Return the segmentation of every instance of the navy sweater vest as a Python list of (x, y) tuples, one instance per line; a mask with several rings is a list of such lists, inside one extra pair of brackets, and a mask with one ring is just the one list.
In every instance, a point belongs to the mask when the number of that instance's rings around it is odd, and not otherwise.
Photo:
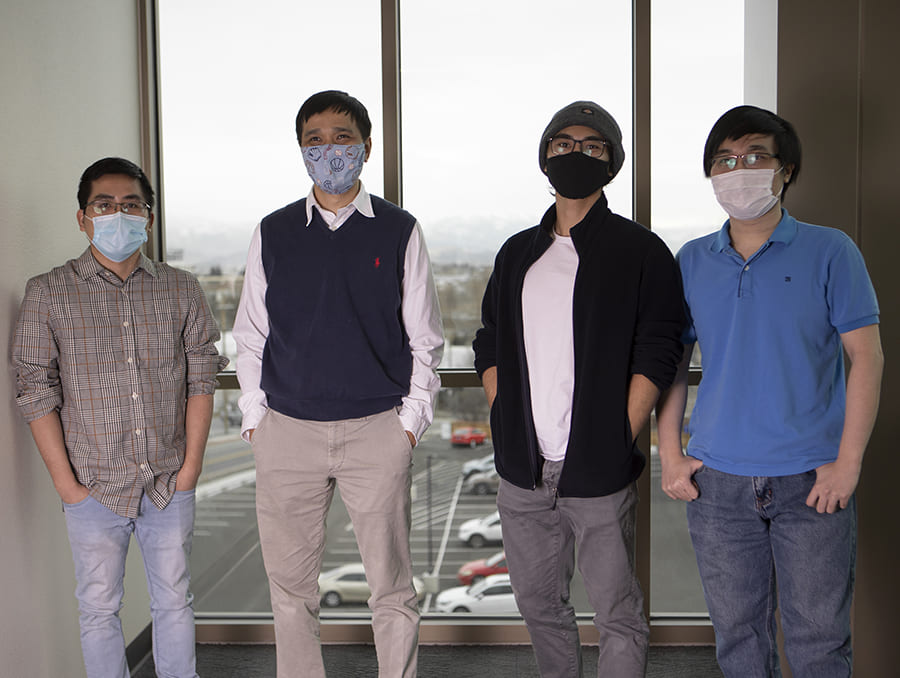
[(368, 416), (397, 406), (409, 391), (413, 360), (401, 313), (401, 289), (406, 249), (415, 221), (411, 215), (385, 200), (371, 196), (375, 219), (355, 213), (336, 231), (330, 231), (316, 208), (307, 228), (305, 198), (268, 215), (261, 223), (261, 257), (267, 281), (266, 304), (270, 330), (263, 354), (261, 386), (272, 409), (298, 419), (330, 421)]

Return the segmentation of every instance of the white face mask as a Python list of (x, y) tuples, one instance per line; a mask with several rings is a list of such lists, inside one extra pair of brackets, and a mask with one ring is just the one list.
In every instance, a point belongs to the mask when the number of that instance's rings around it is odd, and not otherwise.
[(772, 186), (776, 170), (780, 173), (781, 169), (741, 169), (710, 177), (717, 201), (730, 217), (741, 220), (751, 220), (763, 216), (777, 204), (781, 193), (775, 196), (772, 192)]

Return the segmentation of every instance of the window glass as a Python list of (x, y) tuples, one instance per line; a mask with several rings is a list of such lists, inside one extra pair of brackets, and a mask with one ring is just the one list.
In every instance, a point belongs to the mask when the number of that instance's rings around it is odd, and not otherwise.
[[(772, 0), (749, 3), (742, 0), (703, 0), (691, 3), (673, 3), (662, 0), (652, 0), (651, 5), (651, 227), (676, 252), (688, 240), (719, 230), (727, 217), (717, 203), (708, 179), (704, 176), (702, 159), (705, 140), (716, 120), (729, 108), (747, 103), (774, 109), (775, 75), (774, 62), (777, 4)], [(661, 474), (654, 420), (651, 433), (651, 612), (654, 617), (706, 615), (706, 608), (686, 521), (685, 504), (669, 499), (661, 490)], [(697, 387), (690, 387), (685, 423), (689, 422)], [(699, 351), (695, 351), (693, 367), (699, 367)]]
[[(606, 191), (613, 211), (632, 217), (633, 102), (632, 87), (632, 6), (629, 2), (559, 0), (552, 7), (508, 1), (427, 3), (401, 0), (402, 183), (404, 206), (421, 221), (433, 262), (447, 340), (443, 367), (472, 367), (471, 340), (480, 323), (480, 302), (496, 252), (507, 236), (535, 224), (554, 199), (536, 158), (541, 133), (555, 111), (574, 100), (592, 99), (608, 110), (621, 126), (627, 162)], [(340, 31), (309, 31), (309, 7), (295, 2), (240, 3), (205, 0), (158, 0), (159, 85), (163, 212), (167, 261), (197, 273), (223, 332), (222, 352), (234, 359), (231, 332), (250, 235), (262, 216), (307, 194), (310, 185), (295, 138), (293, 117), (306, 96), (326, 88), (347, 90), (366, 104), (373, 122), (373, 152), (362, 177), (372, 194), (383, 194), (380, 3), (375, 0), (350, 0), (341, 6)], [(748, 101), (773, 108), (773, 102), (747, 97), (775, 81), (754, 66), (772, 61), (773, 43), (746, 32), (744, 0), (708, 0), (678, 5), (656, 0), (651, 3), (652, 71), (651, 225), (674, 251), (686, 240), (717, 229), (724, 218), (702, 173), (702, 145), (713, 122), (726, 108)], [(476, 388), (442, 389), (434, 424), (415, 452), (412, 550), (424, 611), (435, 614), (440, 591), (478, 584), (483, 577), (506, 574), (497, 518), (493, 518), (497, 478), (490, 462), (490, 431), (483, 392)], [(193, 568), (197, 614), (270, 611), (255, 522), (253, 457), (239, 435), (238, 391), (220, 389), (198, 499)], [(681, 506), (661, 495), (657, 452), (651, 448), (652, 613), (702, 614), (705, 610)], [(331, 513), (324, 571), (360, 562), (354, 536), (338, 495)], [(591, 614), (578, 575), (571, 586), (578, 613)], [(757, 29), (774, 31), (771, 22), (753, 21)], [(494, 610), (509, 613), (510, 597)], [(477, 573), (469, 564), (487, 558)], [(774, 0), (752, 4), (773, 7)]]
[(475, 0), (435, 3), (401, 0), (403, 205), (422, 223), (439, 288), (448, 344), (442, 365), (446, 367), (472, 367), (471, 341), (480, 323), (480, 301), (496, 252), (509, 235), (536, 224), (553, 201), (548, 180), (539, 170), (538, 149), (542, 132), (556, 111), (576, 100), (593, 100), (610, 112), (622, 129), (627, 162), (606, 191), (613, 211), (632, 216), (632, 87), (632, 10), (629, 2), (584, 2), (565, 0), (548, 5), (505, 0), (486, 3)]
[(652, 0), (651, 5), (651, 218), (652, 228), (676, 252), (687, 241), (718, 229), (727, 217), (715, 201), (712, 189), (703, 172), (703, 149), (707, 135), (718, 117), (728, 109), (744, 103), (744, 0), (702, 0), (690, 3), (674, 3), (663, 0)]
[[(217, 0), (158, 0), (159, 86), (163, 213), (167, 261), (197, 274), (223, 335), (220, 350), (234, 361), (235, 349), (231, 335), (251, 233), (261, 218), (277, 208), (306, 196), (311, 185), (302, 162), (294, 128), (297, 109), (310, 94), (327, 89), (344, 89), (366, 104), (373, 126), (373, 135), (379, 138), (382, 125), (380, 4), (371, 0), (348, 0), (340, 5), (340, 31), (311, 29), (309, 4), (293, 2), (240, 3)], [(191, 571), (197, 612), (270, 612), (268, 587), (260, 555), (254, 508), (255, 476), (252, 451), (239, 437), (241, 415), (237, 406), (238, 390), (219, 390), (199, 491)], [(383, 153), (377, 141), (362, 177), (368, 190), (380, 195), (383, 183)]]
[[(380, 6), (371, 0), (349, 0), (341, 5), (340, 32), (311, 29), (309, 5), (293, 2), (242, 3), (213, 0), (158, 0), (161, 131), (166, 259), (174, 265), (187, 268), (200, 275), (239, 280), (253, 228), (265, 214), (307, 195), (311, 184), (302, 162), (294, 128), (297, 109), (310, 94), (326, 89), (346, 90), (366, 105), (373, 123), (373, 135), (379, 136), (382, 124)], [(381, 194), (383, 179), (383, 151), (377, 142), (361, 177), (370, 191)], [(230, 331), (234, 309), (216, 315)], [(221, 281), (201, 281), (218, 287)]]

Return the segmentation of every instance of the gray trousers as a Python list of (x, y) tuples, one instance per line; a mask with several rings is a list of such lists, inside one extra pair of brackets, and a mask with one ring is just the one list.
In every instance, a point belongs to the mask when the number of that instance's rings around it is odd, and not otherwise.
[(575, 611), (570, 601), (570, 583), (576, 563), (584, 581), (589, 601), (595, 613), (593, 620), (599, 632), (599, 654), (598, 677), (635, 678), (645, 676), (649, 631), (643, 612), (643, 596), (634, 571), (634, 543), (637, 491), (634, 483), (612, 495), (591, 498), (557, 497), (556, 486), (563, 462), (545, 462), (542, 481), (535, 490), (526, 490), (501, 480), (498, 498), (504, 544), (513, 589), (519, 609), (527, 625), (542, 678), (580, 678), (583, 674), (582, 656)]
[(328, 422), (297, 420), (269, 410), (254, 434), (252, 441), (257, 469), (257, 511), (261, 548), (269, 581), (275, 629), (278, 678), (321, 678), (325, 676), (319, 641), (319, 575), (323, 559), (326, 517), (336, 484), (352, 521), (371, 594), (369, 600), (380, 678), (411, 678), (416, 675), (419, 610), (413, 583), (409, 539), (412, 448), (395, 410), (358, 419)]

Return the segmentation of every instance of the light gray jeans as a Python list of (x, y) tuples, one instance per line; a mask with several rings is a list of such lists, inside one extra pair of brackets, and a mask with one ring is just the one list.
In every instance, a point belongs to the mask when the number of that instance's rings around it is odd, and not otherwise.
[(557, 483), (563, 462), (544, 462), (542, 482), (532, 491), (501, 481), (498, 498), (504, 545), (517, 604), (529, 631), (542, 678), (580, 678), (583, 674), (582, 656), (575, 611), (570, 601), (570, 583), (576, 563), (584, 581), (589, 601), (595, 613), (593, 620), (599, 632), (599, 653), (598, 676), (613, 678), (636, 678), (645, 676), (649, 631), (643, 612), (643, 596), (634, 571), (634, 543), (637, 490), (633, 483), (615, 494), (594, 498), (557, 497)]
[(413, 583), (409, 541), (412, 447), (394, 409), (364, 418), (329, 422), (298, 420), (269, 410), (252, 437), (257, 470), (257, 513), (263, 558), (269, 581), (275, 628), (278, 678), (321, 678), (325, 676), (319, 637), (319, 599), (318, 580), (324, 552), (326, 516), (337, 484), (353, 525), (371, 594), (369, 599), (380, 678), (411, 678), (416, 675), (419, 610)]
[(141, 549), (151, 604), (153, 655), (157, 675), (161, 678), (196, 678), (194, 620), (189, 569), (195, 511), (195, 490), (175, 492), (167, 506), (160, 511), (146, 493), (142, 496), (138, 518), (128, 518), (118, 515), (90, 496), (75, 504), (63, 504), (75, 568), (82, 646), (87, 678), (129, 678), (125, 643), (119, 613), (123, 601), (126, 559), (132, 533)]

